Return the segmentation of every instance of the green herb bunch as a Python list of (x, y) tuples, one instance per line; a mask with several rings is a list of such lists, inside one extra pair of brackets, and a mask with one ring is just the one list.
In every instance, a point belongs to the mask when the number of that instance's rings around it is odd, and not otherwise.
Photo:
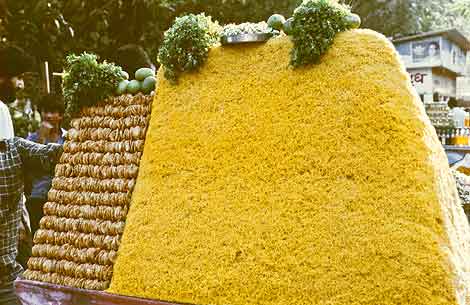
[(319, 62), (321, 57), (328, 49), (332, 44), (336, 34), (351, 28), (356, 27), (356, 23), (351, 21), (351, 17), (359, 17), (350, 13), (350, 7), (339, 3), (334, 0), (304, 0), (300, 6), (296, 8), (293, 15), (291, 35), (294, 44), (294, 48), (291, 52), (291, 64), (295, 67), (311, 64), (315, 64)]
[(95, 105), (96, 103), (105, 99), (114, 94), (120, 81), (124, 80), (122, 68), (114, 64), (105, 62), (99, 63), (96, 55), (85, 52), (79, 56), (73, 54), (66, 57), (65, 74), (63, 84), (63, 90), (64, 100), (66, 104), (66, 117), (69, 119), (79, 112), (82, 107)]
[(201, 14), (198, 15), (191, 14), (177, 18), (171, 28), (165, 32), (164, 37), (158, 56), (158, 61), (165, 67), (165, 77), (174, 83), (176, 82), (178, 77), (182, 72), (196, 70), (207, 60), (210, 47), (219, 41), (219, 37), (220, 28), (217, 23), (212, 22), (211, 18)]

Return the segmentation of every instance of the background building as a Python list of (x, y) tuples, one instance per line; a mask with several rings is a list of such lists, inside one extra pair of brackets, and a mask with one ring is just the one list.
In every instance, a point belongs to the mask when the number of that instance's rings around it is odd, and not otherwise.
[(393, 43), (401, 56), (410, 75), (412, 82), (424, 103), (449, 101), (470, 102), (470, 82), (466, 75), (470, 76), (470, 42), (462, 33), (454, 29), (450, 30), (431, 32), (410, 36), (397, 38), (393, 39)]

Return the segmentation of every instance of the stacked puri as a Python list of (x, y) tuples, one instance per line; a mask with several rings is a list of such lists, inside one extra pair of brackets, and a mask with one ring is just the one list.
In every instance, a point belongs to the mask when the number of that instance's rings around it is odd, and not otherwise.
[(108, 288), (122, 235), (132, 193), (138, 173), (140, 159), (143, 151), (145, 136), (150, 116), (152, 97), (140, 94), (135, 96), (125, 95), (111, 99), (100, 105), (83, 109), (80, 117), (72, 121), (72, 128), (68, 133), (62, 157), (56, 168), (55, 175), (44, 209), (44, 216), (40, 223), (40, 230), (35, 234), (32, 256), (28, 263), (28, 269), (23, 276), (27, 279), (87, 289), (102, 290)]

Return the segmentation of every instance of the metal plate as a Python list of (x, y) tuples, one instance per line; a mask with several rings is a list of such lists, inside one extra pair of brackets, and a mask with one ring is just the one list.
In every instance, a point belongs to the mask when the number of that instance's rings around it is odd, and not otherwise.
[(447, 151), (469, 152), (470, 152), (470, 146), (461, 146), (445, 145), (444, 148)]
[(273, 35), (272, 33), (262, 33), (258, 34), (252, 33), (245, 33), (247, 34), (242, 34), (231, 36), (224, 36), (221, 38), (221, 42), (223, 45), (232, 44), (253, 43), (258, 43), (265, 42), (270, 39)]

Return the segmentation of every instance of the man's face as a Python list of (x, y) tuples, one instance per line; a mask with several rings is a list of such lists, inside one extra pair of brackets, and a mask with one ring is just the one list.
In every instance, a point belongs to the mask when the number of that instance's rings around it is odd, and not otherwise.
[(42, 119), (43, 121), (48, 123), (55, 127), (59, 127), (63, 119), (63, 115), (61, 113), (57, 112), (43, 111), (41, 114)]

